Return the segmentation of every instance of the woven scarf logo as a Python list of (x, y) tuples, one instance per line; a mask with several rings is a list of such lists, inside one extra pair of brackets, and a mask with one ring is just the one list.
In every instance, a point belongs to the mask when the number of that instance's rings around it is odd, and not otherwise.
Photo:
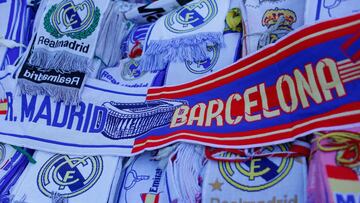
[(268, 30), (262, 34), (259, 40), (257, 49), (259, 49), (267, 45), (275, 42), (279, 39), (283, 37), (293, 30), (292, 25), (294, 23), (297, 21), (297, 17), (295, 12), (291, 10), (287, 9), (282, 9), (277, 8), (273, 9), (270, 9), (265, 12), (262, 19), (262, 26), (267, 26)]
[(170, 31), (176, 33), (184, 33), (193, 31), (198, 29), (210, 22), (214, 18), (218, 12), (218, 7), (215, 0), (201, 0), (195, 3), (185, 5), (174, 11), (166, 16), (165, 21), (165, 27)]
[(129, 81), (136, 80), (140, 78), (145, 74), (146, 74), (146, 71), (143, 71), (139, 70), (139, 61), (135, 60), (129, 60), (129, 61), (125, 63), (121, 73), (122, 80), (123, 78), (125, 81)]
[(97, 182), (101, 175), (103, 170), (103, 161), (101, 157), (97, 156), (93, 156), (75, 157), (71, 158), (66, 155), (55, 155), (48, 160), (41, 168), (38, 174), (37, 183), (39, 190), (46, 196), (51, 197), (51, 193), (55, 191), (61, 194), (62, 197), (66, 198), (70, 198), (81, 194), (85, 192), (91, 188)]
[(44, 21), (44, 26), (47, 32), (51, 34), (54, 38), (60, 38), (65, 35), (71, 38), (80, 40), (86, 38), (92, 34), (95, 30), (99, 23), (100, 15), (100, 9), (93, 4), (95, 3), (91, 0), (85, 0), (81, 1), (76, 4), (73, 0), (65, 0), (60, 3), (53, 5), (48, 11), (45, 16)]
[(104, 129), (101, 133), (106, 137), (112, 139), (126, 139), (135, 138), (153, 129), (170, 124), (173, 115), (176, 110), (183, 105), (187, 105), (187, 101), (183, 100), (158, 100), (156, 101), (150, 101), (134, 103), (123, 103), (111, 101), (110, 102), (106, 102), (102, 105), (107, 109), (106, 121), (104, 125)]
[(216, 46), (208, 46), (207, 49), (208, 53), (206, 54), (210, 57), (205, 60), (196, 62), (186, 61), (185, 60), (185, 65), (187, 69), (191, 72), (195, 74), (203, 74), (213, 70), (213, 68), (217, 62), (219, 57), (219, 48)]
[[(247, 161), (241, 162), (229, 162), (219, 161), (218, 167), (222, 176), (229, 184), (238, 189), (250, 192), (258, 191), (266, 189), (275, 185), (285, 178), (289, 173), (293, 165), (294, 159), (292, 158), (281, 158), (273, 159), (265, 157), (266, 158), (254, 158)], [(287, 151), (287, 147), (284, 145), (279, 145), (277, 146), (266, 147), (265, 151), (273, 152), (278, 150), (283, 151)], [(225, 153), (224, 157), (230, 158), (237, 155), (230, 153)]]

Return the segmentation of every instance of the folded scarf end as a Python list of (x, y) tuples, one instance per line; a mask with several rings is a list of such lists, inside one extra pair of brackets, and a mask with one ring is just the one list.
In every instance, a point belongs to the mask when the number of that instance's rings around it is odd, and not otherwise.
[(144, 71), (159, 71), (165, 69), (168, 63), (173, 62), (177, 62), (194, 61), (192, 62), (202, 61), (207, 59), (208, 48), (214, 46), (221, 47), (225, 46), (224, 40), (222, 32), (206, 32), (204, 33), (200, 33), (179, 38), (175, 38), (167, 40), (160, 40), (152, 41), (141, 58), (140, 66), (139, 68)]
[(78, 71), (80, 72), (91, 73), (93, 69), (92, 64), (92, 59), (82, 56), (73, 54), (69, 52), (65, 51), (49, 52), (48, 50), (41, 48), (37, 48), (33, 50), (29, 59), (29, 64), (47, 70), (52, 69), (62, 71), (69, 71), (73, 72)]
[(36, 84), (25, 79), (20, 79), (19, 77), (18, 81), (18, 85), (21, 94), (34, 95), (34, 96), (39, 95), (44, 95), (49, 96), (56, 102), (63, 102), (67, 105), (75, 105), (79, 104), (80, 100), (80, 94), (78, 89), (74, 88), (70, 88), (60, 87), (55, 85), (49, 84)]

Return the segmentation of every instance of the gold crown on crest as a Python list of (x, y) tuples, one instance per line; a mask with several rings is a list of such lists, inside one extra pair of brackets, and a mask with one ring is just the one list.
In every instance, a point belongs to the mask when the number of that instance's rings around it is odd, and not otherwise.
[(292, 25), (297, 19), (295, 12), (291, 10), (287, 9), (282, 9), (277, 8), (273, 9), (270, 9), (266, 11), (263, 17), (262, 21), (262, 25), (265, 26), (269, 27), (270, 26), (276, 24), (280, 16), (284, 16), (285, 20), (281, 25)]

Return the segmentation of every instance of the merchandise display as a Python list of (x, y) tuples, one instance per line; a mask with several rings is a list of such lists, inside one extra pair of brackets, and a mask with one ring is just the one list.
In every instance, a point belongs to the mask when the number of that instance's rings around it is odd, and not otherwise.
[(0, 0), (0, 203), (250, 203), (360, 203), (360, 0)]

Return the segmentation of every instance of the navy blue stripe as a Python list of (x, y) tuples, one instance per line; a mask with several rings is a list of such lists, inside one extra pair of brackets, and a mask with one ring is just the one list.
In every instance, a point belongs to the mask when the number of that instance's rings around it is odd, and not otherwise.
[(2, 80), (9, 76), (10, 75), (12, 74), (10, 73), (8, 73), (2, 77), (0, 77), (0, 80)]
[(168, 197), (169, 203), (171, 203), (172, 202), (170, 194), (169, 186), (168, 181), (167, 173), (165, 170), (165, 180), (166, 186)]
[(151, 25), (148, 31), (145, 41), (145, 46), (143, 51), (145, 52), (147, 49), (149, 45), (149, 40), (150, 36), (152, 33), (152, 31), (154, 27), (155, 23)]
[(318, 0), (318, 2), (316, 14), (316, 20), (319, 20), (321, 7), (321, 0)]
[(90, 88), (106, 92), (108, 92), (122, 95), (135, 96), (146, 96), (146, 94), (142, 94), (128, 93), (115, 91), (101, 88), (93, 86), (86, 84), (83, 86)]
[(11, 38), (10, 34), (11, 35), (13, 23), (14, 19), (13, 19), (15, 14), (14, 13), (14, 7), (15, 1), (12, 0), (11, 2), (10, 13), (10, 19), (8, 20), (8, 24), (7, 31), (5, 37), (5, 39), (11, 39), (10, 36)]
[(34, 140), (42, 142), (54, 144), (66, 146), (77, 147), (96, 148), (133, 148), (133, 146), (129, 145), (85, 145), (69, 143), (62, 142), (50, 140), (35, 137), (27, 135), (22, 135), (7, 133), (0, 132), (0, 135), (2, 135), (19, 138)]

